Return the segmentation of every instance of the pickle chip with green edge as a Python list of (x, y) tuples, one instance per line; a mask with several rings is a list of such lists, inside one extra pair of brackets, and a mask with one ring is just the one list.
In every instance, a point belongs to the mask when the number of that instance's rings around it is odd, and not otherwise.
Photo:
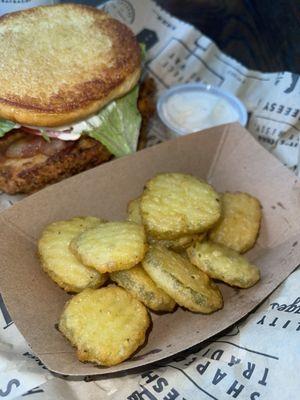
[(204, 272), (212, 278), (220, 280), (232, 286), (235, 286), (241, 288), (248, 288), (257, 283), (260, 278), (260, 272), (258, 267), (252, 264), (244, 257), (235, 251), (222, 245), (207, 241), (202, 243), (195, 243), (186, 250), (191, 263), (197, 266), (200, 270)]
[(159, 245), (152, 245), (149, 249), (142, 263), (143, 267), (154, 281), (154, 282), (180, 305), (192, 311), (208, 314), (220, 309), (223, 307), (223, 299), (220, 290), (212, 280), (203, 272), (193, 265), (185, 258), (178, 254)]
[(140, 264), (134, 267), (127, 270), (117, 271), (110, 274), (110, 278), (116, 283), (128, 291), (145, 305), (152, 310), (160, 312), (168, 312), (173, 311), (176, 305), (175, 301), (166, 293), (155, 284), (155, 283), (146, 272)]

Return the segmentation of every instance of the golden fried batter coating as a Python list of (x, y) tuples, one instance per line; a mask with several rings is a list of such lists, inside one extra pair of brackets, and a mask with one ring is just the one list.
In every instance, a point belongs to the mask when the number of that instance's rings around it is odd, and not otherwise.
[(221, 207), (222, 211), (220, 220), (217, 224), (211, 231), (209, 235), (210, 240), (217, 243), (222, 244), (240, 253), (243, 253), (250, 249), (254, 245), (259, 232), (260, 224), (262, 215), (260, 202), (256, 198), (246, 193), (236, 192), (238, 193), (224, 193), (221, 198)]
[(199, 234), (189, 235), (187, 236), (183, 236), (179, 238), (171, 240), (159, 240), (154, 238), (150, 236), (148, 236), (148, 243), (151, 244), (158, 244), (163, 246), (171, 250), (178, 252), (182, 252), (186, 249), (195, 241), (202, 241), (206, 237), (206, 233), (203, 233)]
[(110, 272), (130, 268), (139, 263), (143, 258), (147, 249), (146, 238), (143, 226), (131, 222), (125, 221), (123, 222), (107, 222), (84, 232), (71, 241), (70, 248), (83, 264), (88, 266), (94, 268), (101, 273)]
[(180, 305), (185, 307), (191, 311), (205, 313), (211, 313), (223, 307), (223, 301), (221, 293), (218, 288), (210, 278), (203, 272), (198, 269), (185, 258), (176, 253), (158, 245), (151, 246), (142, 263), (144, 268), (157, 285), (167, 293)]
[(130, 357), (145, 340), (146, 332), (150, 324), (150, 321), (147, 310), (144, 305), (123, 289), (118, 287), (108, 287), (95, 290), (93, 289), (87, 289), (73, 297), (66, 305), (59, 321), (59, 329), (64, 335), (77, 349), (77, 355), (79, 360), (92, 362), (106, 366), (110, 366), (118, 364)]
[[(162, 240), (156, 239), (150, 235), (147, 236), (148, 243), (153, 244), (157, 243), (162, 245), (175, 251), (182, 251), (186, 249), (195, 240), (201, 241), (205, 237), (205, 233), (200, 234), (188, 235), (177, 238), (178, 239)], [(141, 224), (143, 223), (140, 209), (141, 197), (139, 197), (130, 201), (127, 208), (128, 220), (134, 222)]]
[(236, 286), (242, 288), (247, 288), (253, 286), (260, 278), (260, 273), (258, 268), (254, 265), (248, 262), (246, 258), (245, 258), (235, 251), (224, 246), (210, 242), (205, 242), (201, 243), (196, 243), (186, 250), (191, 262), (211, 277), (225, 282), (232, 286)]
[(134, 267), (127, 270), (117, 271), (110, 274), (110, 278), (120, 286), (127, 290), (135, 297), (139, 300), (149, 308), (155, 311), (172, 311), (175, 307), (176, 303), (170, 296), (161, 289), (157, 287), (155, 283), (145, 271), (140, 264)]
[(217, 222), (220, 216), (220, 207), (218, 195), (210, 185), (190, 175), (179, 173), (164, 173), (156, 176), (148, 181), (144, 192), (141, 199), (141, 211), (142, 219), (148, 233), (152, 236), (158, 239), (173, 239), (192, 234), (204, 232)]
[(128, 203), (127, 210), (127, 220), (139, 224), (143, 224), (142, 218), (140, 210), (140, 206), (141, 198), (139, 197), (137, 198), (132, 200)]
[(86, 288), (96, 288), (105, 283), (107, 276), (83, 265), (73, 254), (69, 249), (69, 245), (72, 239), (87, 229), (97, 226), (102, 222), (99, 218), (93, 217), (77, 217), (69, 220), (59, 221), (52, 223), (45, 228), (38, 243), (38, 249), (42, 267), (47, 274), (61, 287), (68, 292), (79, 292)]

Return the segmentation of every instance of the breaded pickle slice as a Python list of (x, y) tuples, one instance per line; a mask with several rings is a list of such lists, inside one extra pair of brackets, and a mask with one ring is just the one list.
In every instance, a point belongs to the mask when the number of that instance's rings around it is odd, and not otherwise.
[[(149, 244), (153, 244), (157, 243), (162, 245), (175, 251), (182, 251), (192, 244), (193, 240), (199, 240), (199, 241), (205, 237), (205, 233), (201, 234), (187, 235), (171, 240), (161, 240), (153, 238), (151, 235), (148, 235), (147, 238)], [(127, 210), (128, 216), (127, 220), (134, 222), (142, 224), (143, 223), (141, 214), (140, 207), (141, 198), (139, 197), (129, 202)]]
[(102, 221), (95, 217), (77, 217), (69, 220), (59, 221), (52, 223), (45, 228), (38, 243), (38, 250), (42, 267), (55, 282), (66, 291), (71, 292), (79, 292), (88, 287), (95, 288), (101, 286), (106, 280), (106, 275), (101, 274), (93, 269), (84, 266), (74, 255), (69, 249), (69, 245), (72, 239), (84, 231), (99, 225)]
[(114, 272), (110, 274), (110, 278), (120, 286), (127, 290), (135, 297), (139, 300), (149, 308), (155, 311), (172, 311), (175, 307), (176, 303), (169, 295), (159, 288), (145, 271), (140, 264), (130, 269)]
[(132, 200), (128, 203), (127, 210), (127, 220), (139, 224), (143, 224), (140, 210), (140, 206), (141, 198), (139, 197), (137, 198)]
[(110, 272), (130, 268), (139, 263), (143, 258), (147, 248), (145, 232), (143, 226), (131, 222), (125, 221), (123, 222), (110, 222), (104, 223), (92, 229), (87, 230), (72, 240), (70, 247), (73, 252), (84, 265), (94, 268), (101, 273)]
[(191, 262), (211, 277), (225, 282), (232, 286), (236, 286), (242, 288), (247, 288), (253, 286), (260, 278), (260, 270), (254, 265), (249, 263), (248, 260), (235, 251), (226, 247), (225, 246), (210, 242), (205, 242), (201, 243), (194, 243), (191, 247), (187, 249), (187, 253)]
[(211, 231), (209, 236), (212, 241), (226, 246), (240, 253), (246, 252), (248, 250), (255, 244), (259, 231), (262, 215), (260, 202), (254, 197), (246, 193), (236, 192), (238, 193), (224, 193), (221, 197), (221, 207), (222, 211), (220, 220), (217, 224)]
[(213, 281), (203, 272), (190, 263), (187, 259), (176, 253), (158, 245), (152, 245), (149, 249), (142, 263), (144, 268), (157, 285), (167, 293), (180, 305), (194, 312), (210, 313), (223, 307), (223, 301), (221, 293)]
[(59, 329), (64, 335), (77, 349), (77, 356), (80, 361), (85, 361), (94, 362), (101, 365), (110, 366), (120, 363), (130, 357), (140, 345), (144, 344), (146, 332), (149, 326), (150, 321), (146, 307), (123, 289), (118, 287), (108, 287), (99, 289), (87, 289), (73, 297), (65, 306), (59, 322)]
[(217, 222), (220, 216), (220, 210), (219, 197), (215, 190), (207, 183), (192, 176), (180, 173), (164, 173), (156, 176), (148, 181), (141, 199), (141, 211), (142, 219), (148, 233), (155, 238), (160, 239), (173, 239), (187, 235), (204, 232)]
[(163, 246), (171, 250), (173, 250), (177, 252), (181, 252), (188, 248), (194, 241), (202, 241), (206, 237), (206, 233), (199, 233), (201, 234), (197, 234), (186, 236), (171, 240), (159, 240), (154, 238), (150, 236), (148, 236), (148, 243), (151, 244), (158, 244)]

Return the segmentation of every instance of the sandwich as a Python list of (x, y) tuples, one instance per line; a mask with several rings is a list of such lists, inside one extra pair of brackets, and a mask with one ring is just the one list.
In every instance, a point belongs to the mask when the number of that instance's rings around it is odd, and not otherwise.
[(0, 190), (11, 194), (32, 192), (46, 185), (100, 164), (114, 156), (118, 157), (133, 153), (137, 148), (142, 119), (137, 106), (139, 93), (139, 82), (141, 71), (141, 48), (130, 29), (104, 12), (92, 7), (71, 4), (39, 7), (6, 15), (0, 18)]

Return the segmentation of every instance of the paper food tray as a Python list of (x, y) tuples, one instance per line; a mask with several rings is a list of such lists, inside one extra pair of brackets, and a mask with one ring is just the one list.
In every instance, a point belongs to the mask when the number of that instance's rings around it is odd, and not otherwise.
[[(143, 366), (173, 355), (209, 338), (233, 324), (247, 314), (277, 287), (296, 267), (300, 259), (300, 236), (297, 225), (300, 218), (299, 195), (299, 185), (295, 176), (259, 145), (247, 131), (235, 123), (207, 130), (161, 144), (108, 163), (49, 187), (21, 201), (1, 214), (0, 248), (1, 270), (0, 291), (15, 323), (41, 361), (52, 371), (73, 376), (90, 375), (101, 375)], [(256, 246), (248, 255), (261, 268), (261, 281), (251, 289), (241, 290), (220, 284), (224, 300), (224, 309), (209, 315), (196, 314), (179, 308), (173, 313), (161, 315), (152, 314), (153, 326), (145, 346), (129, 360), (113, 367), (99, 367), (79, 362), (76, 357), (76, 351), (55, 327), (65, 303), (70, 296), (61, 289), (42, 271), (37, 255), (37, 241), (44, 226), (53, 221), (78, 216), (92, 215), (111, 220), (125, 219), (127, 202), (140, 194), (146, 181), (157, 173), (171, 171), (189, 173), (209, 181), (219, 191), (246, 191), (259, 198), (263, 207), (263, 218), (261, 230)]]

